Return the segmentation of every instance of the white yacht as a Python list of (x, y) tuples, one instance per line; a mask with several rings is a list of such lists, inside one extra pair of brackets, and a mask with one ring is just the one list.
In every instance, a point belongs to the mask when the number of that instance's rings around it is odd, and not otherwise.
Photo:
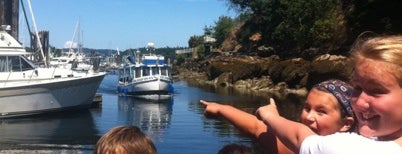
[(68, 51), (70, 52), (64, 53), (62, 51), (63, 55), (59, 57), (52, 57), (51, 56), (49, 65), (52, 67), (59, 67), (67, 69), (71, 69), (79, 71), (88, 71), (93, 68), (93, 66), (86, 56), (82, 53), (77, 53), (73, 51)]
[(91, 107), (93, 99), (99, 86), (105, 75), (105, 72), (96, 72), (92, 71), (84, 72), (79, 72), (69, 69), (65, 69), (58, 67), (38, 67), (25, 57), (29, 54), (19, 42), (5, 31), (1, 28), (0, 33), (0, 117), (10, 117), (37, 114), (69, 109), (84, 108)]

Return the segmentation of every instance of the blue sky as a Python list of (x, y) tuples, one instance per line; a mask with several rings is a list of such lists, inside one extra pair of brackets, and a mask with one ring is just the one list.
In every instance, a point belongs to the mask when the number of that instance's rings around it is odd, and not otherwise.
[[(32, 8), (38, 30), (45, 30), (49, 31), (50, 39), (50, 44), (58, 48), (63, 48), (67, 42), (72, 40), (77, 22), (80, 21), (81, 39), (84, 47), (99, 49), (117, 49), (123, 50), (131, 48), (145, 47), (148, 42), (154, 42), (156, 48), (169, 46), (170, 47), (181, 47), (188, 46), (188, 39), (194, 35), (203, 35), (203, 27), (214, 25), (221, 15), (235, 17), (236, 13), (228, 8), (227, 1), (223, 0), (31, 0)], [(27, 33), (26, 25), (20, 26), (25, 32), (20, 31), (20, 37)], [(24, 0), (24, 4), (28, 13), (28, 1)], [(28, 37), (23, 37), (22, 42), (28, 42)]]

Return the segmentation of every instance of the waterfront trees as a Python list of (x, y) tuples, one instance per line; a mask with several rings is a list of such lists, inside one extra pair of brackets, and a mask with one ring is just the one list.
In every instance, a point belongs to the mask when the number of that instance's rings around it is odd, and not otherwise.
[[(323, 1), (317, 0), (299, 1), (293, 0), (289, 1), (277, 0), (227, 0), (229, 8), (236, 10), (239, 14), (239, 17), (248, 17), (242, 22), (236, 24), (242, 25), (236, 36), (237, 42), (241, 43), (243, 48), (239, 49), (247, 52), (256, 50), (255, 48), (263, 45), (272, 47), (277, 51), (284, 56), (299, 56), (308, 52), (317, 50), (310, 50), (313, 48), (318, 50), (323, 53), (334, 53), (346, 54), (347, 50), (359, 34), (366, 31), (372, 31), (379, 34), (385, 33), (398, 34), (402, 33), (402, 12), (402, 1), (384, 0), (357, 1), (341, 0), (331, 0)], [(225, 32), (229, 26), (225, 27), (227, 18), (220, 18), (214, 27), (214, 36), (217, 37), (217, 45), (222, 42), (223, 37), (228, 37), (218, 32)], [(260, 36), (257, 40), (249, 40), (257, 34)]]

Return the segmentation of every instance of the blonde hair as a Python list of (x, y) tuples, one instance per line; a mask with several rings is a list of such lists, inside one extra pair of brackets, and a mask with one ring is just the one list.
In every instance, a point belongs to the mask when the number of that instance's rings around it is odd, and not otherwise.
[(351, 58), (354, 66), (366, 60), (373, 60), (378, 61), (385, 62), (387, 69), (381, 69), (384, 71), (388, 71), (394, 75), (398, 81), (400, 86), (402, 86), (402, 36), (398, 35), (392, 36), (379, 36), (371, 38), (365, 39), (358, 39), (355, 43), (351, 50)]
[(136, 154), (156, 154), (157, 151), (151, 139), (145, 134), (137, 127), (133, 126), (121, 126), (113, 128), (109, 131), (99, 139), (96, 145), (93, 154), (127, 154), (131, 153)]

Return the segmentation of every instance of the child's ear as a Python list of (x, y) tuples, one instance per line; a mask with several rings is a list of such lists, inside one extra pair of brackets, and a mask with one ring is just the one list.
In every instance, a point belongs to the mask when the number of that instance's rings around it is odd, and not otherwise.
[(344, 122), (344, 126), (340, 129), (341, 132), (345, 132), (350, 131), (350, 130), (354, 125), (355, 120), (354, 119), (353, 117), (347, 117), (343, 119)]

